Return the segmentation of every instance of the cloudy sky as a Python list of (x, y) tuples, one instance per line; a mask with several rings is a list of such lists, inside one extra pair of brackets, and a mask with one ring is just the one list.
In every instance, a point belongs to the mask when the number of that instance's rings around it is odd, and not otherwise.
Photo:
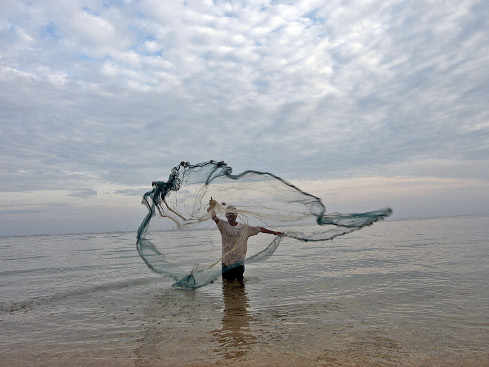
[(180, 161), (224, 160), (238, 172), (245, 169), (267, 170), (288, 179), (322, 197), (330, 210), (353, 211), (392, 206), (395, 218), (489, 214), (489, 2), (466, 0), (430, 1), (294, 1), (240, 0), (234, 1), (86, 0), (0, 1), (0, 235), (135, 230), (145, 211), (139, 200), (154, 179), (166, 179), (170, 169)]

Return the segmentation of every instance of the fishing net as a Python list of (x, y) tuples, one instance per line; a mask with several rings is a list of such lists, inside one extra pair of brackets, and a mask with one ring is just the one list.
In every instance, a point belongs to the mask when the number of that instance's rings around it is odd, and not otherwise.
[[(263, 261), (274, 254), (284, 236), (301, 241), (325, 241), (358, 230), (390, 215), (393, 211), (389, 208), (368, 212), (348, 214), (336, 213), (326, 213), (326, 209), (320, 198), (304, 191), (280, 177), (268, 172), (249, 170), (233, 175), (232, 168), (223, 162), (210, 161), (197, 164), (182, 162), (172, 170), (167, 181), (156, 181), (152, 183), (152, 190), (145, 193), (142, 200), (148, 211), (138, 229), (137, 236), (137, 250), (142, 259), (152, 271), (168, 276), (175, 281), (174, 286), (184, 288), (196, 288), (209, 284), (221, 275), (221, 254), (215, 256), (215, 261), (187, 265), (184, 261), (170, 261), (167, 249), (177, 249), (183, 239), (176, 234), (187, 233), (188, 242), (198, 241), (199, 231), (216, 230), (216, 226), (208, 209), (211, 198), (215, 200), (214, 211), (218, 217), (223, 217), (230, 208), (238, 215), (238, 221), (249, 226), (263, 227), (282, 232), (279, 236), (267, 237), (268, 242), (260, 250), (246, 258), (246, 264)], [(150, 230), (152, 219), (158, 215), (165, 224), (166, 236), (154, 236)], [(162, 244), (173, 239), (180, 243)]]

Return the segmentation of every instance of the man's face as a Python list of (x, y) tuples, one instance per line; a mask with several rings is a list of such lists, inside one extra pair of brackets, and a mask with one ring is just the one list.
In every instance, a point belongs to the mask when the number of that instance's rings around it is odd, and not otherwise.
[(226, 217), (228, 221), (228, 222), (232, 223), (236, 221), (237, 215), (234, 213), (228, 213), (227, 212)]

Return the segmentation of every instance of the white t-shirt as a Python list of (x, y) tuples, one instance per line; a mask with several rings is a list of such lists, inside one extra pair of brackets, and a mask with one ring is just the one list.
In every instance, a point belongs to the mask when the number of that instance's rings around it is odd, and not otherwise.
[(244, 263), (247, 250), (247, 243), (248, 237), (256, 235), (260, 232), (260, 228), (239, 223), (235, 226), (230, 225), (227, 221), (222, 220), (218, 220), (217, 226), (221, 233), (222, 241), (222, 261), (224, 265), (228, 266), (238, 262)]

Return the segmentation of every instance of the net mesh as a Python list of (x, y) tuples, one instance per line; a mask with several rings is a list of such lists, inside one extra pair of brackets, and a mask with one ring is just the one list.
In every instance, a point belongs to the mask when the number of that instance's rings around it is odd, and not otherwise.
[(203, 163), (193, 164), (182, 162), (173, 168), (167, 181), (156, 181), (152, 183), (152, 190), (145, 193), (142, 200), (148, 211), (138, 229), (137, 236), (137, 249), (140, 256), (152, 271), (165, 275), (175, 280), (174, 286), (184, 288), (197, 288), (210, 283), (221, 275), (221, 257), (206, 265), (196, 264), (190, 272), (177, 263), (169, 261), (149, 234), (150, 223), (155, 215), (165, 219), (168, 229), (183, 231), (203, 229), (215, 229), (215, 225), (207, 209), (211, 198), (217, 201), (214, 210), (218, 216), (222, 216), (231, 206), (238, 215), (238, 220), (252, 226), (259, 226), (282, 231), (283, 235), (274, 237), (263, 249), (245, 259), (247, 264), (266, 260), (274, 253), (283, 237), (288, 237), (303, 241), (325, 241), (360, 229), (384, 218), (393, 213), (390, 208), (354, 214), (326, 213), (325, 206), (319, 197), (306, 192), (280, 177), (268, 172), (249, 170), (233, 175), (232, 168), (223, 162), (208, 161)]

